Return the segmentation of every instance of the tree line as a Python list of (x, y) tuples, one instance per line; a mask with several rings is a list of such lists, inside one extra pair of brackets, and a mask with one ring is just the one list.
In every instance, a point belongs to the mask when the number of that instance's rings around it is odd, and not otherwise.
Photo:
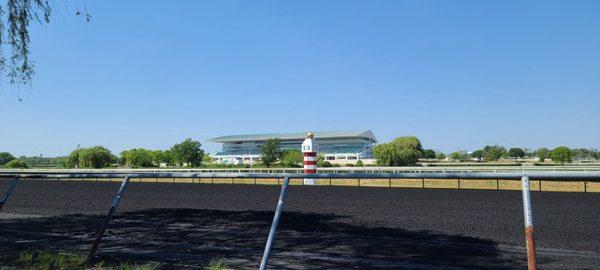
[(450, 153), (448, 157), (442, 152), (436, 152), (431, 149), (423, 149), (420, 140), (413, 136), (399, 137), (388, 143), (384, 143), (374, 146), (373, 153), (378, 165), (383, 166), (409, 166), (416, 165), (420, 159), (424, 159), (428, 161), (432, 159), (442, 160), (465, 161), (473, 160), (478, 161), (497, 161), (501, 159), (513, 159), (516, 161), (521, 158), (538, 158), (540, 162), (544, 162), (549, 159), (556, 163), (564, 164), (572, 162), (574, 158), (583, 159), (600, 159), (600, 151), (593, 149), (571, 149), (565, 146), (560, 146), (551, 150), (547, 148), (540, 148), (534, 151), (524, 148), (514, 147), (508, 149), (502, 146), (496, 145), (489, 145), (470, 153), (466, 151), (459, 151)]
[(565, 146), (560, 146), (551, 150), (547, 148), (540, 148), (536, 150), (531, 150), (524, 148), (513, 147), (508, 150), (504, 147), (496, 145), (487, 146), (482, 149), (476, 150), (469, 154), (464, 151), (454, 152), (450, 154), (450, 159), (456, 161), (462, 161), (473, 160), (481, 162), (497, 161), (503, 159), (514, 159), (515, 162), (525, 158), (537, 158), (539, 162), (544, 162), (550, 159), (554, 162), (562, 164), (571, 163), (575, 158), (582, 159), (600, 159), (600, 154), (597, 150), (585, 149), (571, 149)]
[[(37, 157), (23, 157), (16, 158), (8, 152), (0, 152), (0, 166), (8, 168), (46, 167), (58, 166), (68, 168), (86, 168), (125, 167), (140, 168), (166, 166), (171, 167), (194, 167), (209, 166), (213, 167), (244, 166), (248, 165), (235, 165), (211, 164), (213, 159), (201, 149), (202, 143), (188, 138), (166, 150), (152, 150), (141, 148), (135, 148), (123, 151), (118, 156), (113, 154), (110, 150), (102, 146), (84, 147), (75, 149), (66, 157), (47, 158)], [(497, 145), (489, 145), (472, 152), (462, 151), (451, 152), (448, 156), (442, 152), (437, 152), (431, 149), (424, 149), (419, 139), (413, 136), (397, 137), (390, 142), (376, 145), (372, 151), (378, 166), (415, 166), (422, 160), (428, 161), (433, 160), (472, 161), (487, 162), (508, 159), (538, 158), (541, 163), (550, 158), (553, 162), (562, 164), (570, 163), (575, 159), (600, 159), (600, 151), (593, 149), (571, 149), (565, 146), (560, 146), (551, 150), (547, 148), (540, 148), (534, 151), (529, 149), (516, 147), (508, 148)], [(298, 150), (282, 150), (280, 147), (281, 139), (275, 138), (266, 141), (262, 146), (260, 156), (260, 162), (252, 166), (281, 167), (303, 167), (303, 154)], [(317, 167), (328, 167), (337, 166), (325, 160), (324, 156), (319, 154), (317, 158)], [(364, 166), (363, 161), (359, 160), (353, 166)]]
[(134, 168), (167, 166), (190, 167), (197, 167), (201, 166), (203, 162), (210, 159), (201, 148), (201, 143), (189, 138), (179, 143), (175, 144), (168, 150), (150, 150), (142, 148), (135, 148), (127, 150), (121, 152), (119, 156), (113, 154), (110, 150), (103, 146), (83, 147), (78, 147), (65, 157), (48, 158), (36, 157), (24, 157), (16, 158), (8, 152), (0, 152), (0, 166), (8, 168), (47, 167), (82, 168), (103, 168), (110, 167), (125, 166)]
[(454, 152), (450, 154), (450, 159), (457, 161), (475, 160), (476, 161), (497, 161), (501, 159), (513, 159), (517, 161), (524, 158), (538, 158), (539, 162), (544, 162), (550, 158), (553, 162), (563, 164), (572, 162), (575, 157), (582, 159), (600, 159), (600, 152), (595, 150), (583, 149), (571, 149), (565, 146), (560, 146), (551, 150), (547, 148), (540, 148), (535, 151), (524, 148), (514, 147), (507, 150), (505, 147), (496, 145), (490, 145), (468, 154), (464, 151)]
[(188, 138), (182, 142), (174, 145), (169, 150), (150, 150), (142, 148), (135, 148), (122, 151), (118, 157), (108, 149), (102, 146), (96, 146), (85, 148), (78, 148), (71, 152), (66, 159), (63, 166), (69, 168), (99, 168), (119, 166), (126, 166), (134, 168), (149, 167), (158, 167), (162, 165), (184, 167), (200, 167), (206, 158), (200, 142)]

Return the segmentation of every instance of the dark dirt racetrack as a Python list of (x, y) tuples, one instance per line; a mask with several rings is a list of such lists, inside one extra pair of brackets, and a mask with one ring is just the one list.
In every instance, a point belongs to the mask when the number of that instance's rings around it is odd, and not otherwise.
[[(270, 266), (275, 269), (523, 269), (525, 265), (521, 192), (515, 191), (437, 190), (339, 187), (312, 187), (290, 186)], [(100, 247), (100, 255), (106, 257), (164, 262), (170, 268), (183, 268), (194, 265), (205, 265), (210, 259), (222, 257), (237, 268), (256, 268), (260, 260), (280, 188), (271, 186), (151, 183), (131, 183), (125, 194), (117, 215)], [(19, 182), (10, 199), (0, 213), (0, 254), (5, 256), (22, 249), (88, 250), (94, 234), (120, 183), (30, 180)], [(600, 269), (600, 194), (533, 192), (532, 197), (539, 265), (541, 269)], [(8, 181), (0, 179), (0, 195), (5, 191)]]

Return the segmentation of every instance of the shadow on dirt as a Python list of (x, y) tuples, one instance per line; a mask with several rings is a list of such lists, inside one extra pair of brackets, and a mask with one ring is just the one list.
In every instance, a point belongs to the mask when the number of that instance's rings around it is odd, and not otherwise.
[[(398, 229), (350, 225), (339, 221), (345, 216), (300, 213), (296, 212), (284, 212), (280, 225), (270, 266), (275, 269), (396, 269), (401, 268), (436, 269), (440, 268), (459, 269), (467, 268), (522, 269), (525, 265), (522, 254), (501, 252), (495, 242), (489, 240), (427, 232), (414, 232)], [(186, 265), (206, 265), (213, 258), (223, 258), (232, 265), (242, 268), (256, 268), (260, 260), (273, 215), (267, 211), (228, 211), (189, 209), (151, 209), (120, 214), (113, 220), (100, 247), (100, 256), (112, 260), (150, 260), (166, 263), (175, 268), (182, 268)], [(55, 217), (33, 218), (0, 218), (0, 254), (6, 257), (22, 249), (87, 251), (102, 217), (95, 215), (70, 215)]]

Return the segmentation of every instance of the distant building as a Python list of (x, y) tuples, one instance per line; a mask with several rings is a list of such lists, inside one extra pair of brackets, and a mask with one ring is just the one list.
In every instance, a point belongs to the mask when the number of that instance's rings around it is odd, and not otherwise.
[[(281, 150), (287, 150), (292, 149), (301, 150), (301, 145), (306, 136), (306, 132), (298, 133), (264, 134), (222, 136), (208, 140), (212, 142), (222, 143), (222, 147), (221, 151), (212, 155), (214, 162), (226, 164), (250, 164), (260, 161), (261, 146), (269, 139), (277, 138), (281, 140), (280, 146)], [(343, 131), (313, 132), (315, 138), (319, 146), (319, 154), (324, 156), (325, 160), (330, 162), (343, 164), (356, 162), (361, 159), (368, 162), (373, 160), (373, 144), (378, 143), (372, 131), (364, 130), (362, 131)]]

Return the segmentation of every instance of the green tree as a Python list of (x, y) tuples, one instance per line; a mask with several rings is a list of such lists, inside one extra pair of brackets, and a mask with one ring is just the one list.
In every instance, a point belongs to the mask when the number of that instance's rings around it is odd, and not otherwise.
[(24, 162), (18, 159), (13, 159), (4, 165), (4, 167), (9, 168), (28, 168), (27, 164)]
[(213, 159), (210, 155), (205, 153), (203, 157), (203, 159), (202, 163), (205, 164), (211, 164), (213, 163)]
[(132, 167), (152, 167), (159, 166), (154, 162), (154, 158), (153, 151), (141, 148), (135, 148), (121, 152), (121, 156), (123, 160), (123, 164)]
[(188, 138), (182, 142), (173, 146), (170, 150), (172, 155), (173, 160), (177, 165), (182, 166), (185, 164), (196, 167), (201, 165), (203, 160), (204, 152), (201, 148), (201, 143), (190, 138)]
[(333, 163), (332, 165), (329, 161), (326, 160), (321, 163), (317, 165), (319, 166), (317, 167), (322, 167), (324, 168), (329, 167), (333, 167)]
[(420, 140), (417, 137), (413, 136), (405, 136), (403, 137), (399, 137), (393, 140), (391, 143), (397, 146), (398, 149), (411, 149), (419, 152), (419, 155), (423, 150)]
[(169, 150), (164, 151), (160, 150), (153, 150), (152, 153), (153, 163), (157, 166), (161, 166), (161, 164), (164, 164), (168, 166), (174, 166), (175, 163), (174, 163), (171, 151)]
[(478, 161), (482, 161), (485, 155), (484, 151), (482, 150), (478, 150), (474, 151), (471, 155), (472, 157), (477, 159)]
[(589, 160), (596, 159), (596, 152), (594, 149), (590, 149), (580, 148), (578, 149), (571, 149), (572, 155), (573, 155), (573, 159), (578, 160)]
[(274, 139), (268, 139), (263, 145), (261, 149), (261, 160), (265, 166), (270, 167), (281, 157), (280, 142), (281, 141), (277, 138), (272, 138)]
[(507, 154), (507, 156), (515, 158), (515, 161), (519, 160), (518, 159), (518, 158), (522, 158), (525, 156), (525, 152), (523, 149), (519, 148), (510, 148)]
[(550, 153), (549, 149), (545, 148), (538, 148), (534, 153), (536, 157), (538, 157), (540, 162), (544, 162), (546, 158), (548, 158), (550, 154)]
[(34, 167), (39, 167), (48, 168), (57, 167), (61, 166), (61, 165), (63, 161), (66, 157), (44, 157), (40, 156), (36, 156), (26, 157), (25, 156), (18, 158), (22, 161), (26, 163), (29, 168)]
[(79, 168), (99, 168), (108, 167), (116, 161), (116, 157), (112, 154), (110, 150), (102, 146), (96, 146), (84, 149), (79, 156)]
[(289, 150), (283, 151), (281, 156), (282, 164), (287, 167), (301, 167), (303, 164), (303, 155), (301, 151), (299, 150), (293, 149), (295, 150)]
[(442, 152), (439, 152), (436, 156), (437, 159), (440, 160), (444, 160), (446, 159), (446, 155)]
[(467, 152), (465, 151), (458, 151), (450, 154), (450, 158), (455, 161), (467, 161), (469, 158), (469, 156)]
[(553, 162), (557, 162), (561, 164), (569, 163), (572, 162), (573, 156), (572, 152), (571, 151), (568, 147), (564, 146), (559, 146), (554, 149), (550, 154), (550, 158), (551, 158)]
[(423, 150), (420, 141), (415, 137), (412, 136), (408, 137), (400, 137), (395, 139), (389, 143), (380, 144), (374, 147), (373, 152), (378, 164), (384, 166), (404, 166), (415, 165), (418, 161), (418, 159)]
[(496, 145), (492, 145), (494, 146), (485, 146), (483, 150), (484, 152), (484, 157), (486, 161), (496, 161), (506, 156), (507, 153), (506, 148)]
[(81, 155), (85, 148), (77, 148), (70, 153), (66, 160), (66, 167), (75, 168), (75, 167), (79, 167), (79, 160)]
[(111, 152), (111, 151), (102, 146), (96, 146), (88, 148), (78, 148), (70, 153), (66, 160), (66, 164), (68, 167), (89, 168), (98, 168), (107, 167), (117, 161), (117, 159)]
[(376, 159), (378, 164), (384, 166), (397, 166), (398, 161), (396, 161), (400, 158), (398, 158), (397, 150), (394, 145), (393, 145), (389, 143), (383, 143), (385, 144), (380, 144), (375, 146), (373, 149), (373, 154)]
[(317, 154), (317, 167), (331, 167), (333, 166), (329, 161), (325, 160), (325, 156), (321, 154)]
[(364, 167), (364, 164), (362, 160), (358, 160), (355, 165), (357, 167)]
[(436, 154), (434, 150), (430, 149), (424, 149), (422, 153), (422, 158), (425, 158), (427, 162), (430, 159), (434, 159), (436, 156)]
[(15, 160), (15, 157), (11, 154), (7, 152), (0, 152), (0, 166), (4, 165), (13, 160)]

